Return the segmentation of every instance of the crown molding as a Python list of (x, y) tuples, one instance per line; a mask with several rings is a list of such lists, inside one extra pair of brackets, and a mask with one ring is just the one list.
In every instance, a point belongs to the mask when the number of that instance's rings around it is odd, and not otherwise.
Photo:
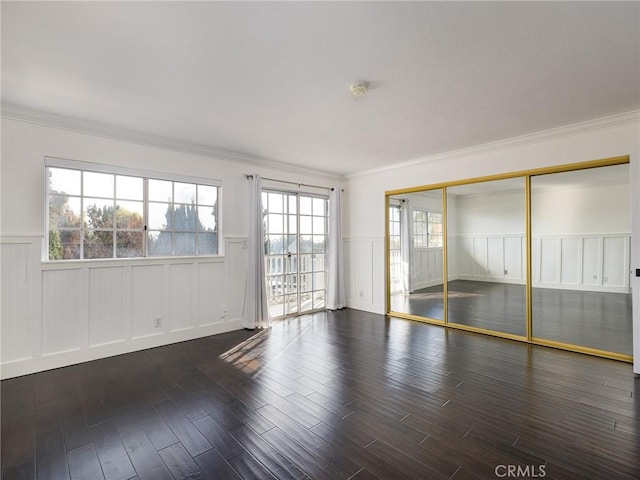
[(1, 108), (1, 118), (15, 120), (27, 123), (96, 136), (157, 148), (237, 163), (310, 175), (315, 175), (333, 179), (343, 180), (344, 177), (331, 172), (305, 167), (251, 154), (216, 148), (211, 146), (127, 129), (119, 127), (51, 113), (16, 105), (2, 103)]
[(558, 138), (578, 135), (628, 125), (640, 124), (640, 110), (631, 111), (559, 127), (492, 142), (482, 144), (435, 154), (408, 161), (395, 163), (385, 166), (353, 173), (345, 176), (349, 179), (381, 173), (392, 170), (424, 164), (439, 160), (450, 159), (467, 155), (482, 153), (489, 151), (528, 145)]

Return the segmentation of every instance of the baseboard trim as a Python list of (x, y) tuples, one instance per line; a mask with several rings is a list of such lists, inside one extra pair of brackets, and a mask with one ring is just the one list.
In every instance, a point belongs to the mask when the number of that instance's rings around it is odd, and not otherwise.
[(377, 314), (383, 315), (386, 313), (385, 310), (384, 305), (378, 304), (372, 304), (364, 302), (360, 302), (353, 300), (347, 299), (347, 308), (364, 311)]
[(226, 322), (177, 331), (162, 335), (146, 336), (124, 341), (98, 345), (85, 349), (69, 351), (38, 357), (19, 360), (3, 364), (0, 368), (0, 376), (2, 380), (67, 366), (104, 358), (195, 339), (241, 329), (242, 325), (242, 318), (237, 318)]

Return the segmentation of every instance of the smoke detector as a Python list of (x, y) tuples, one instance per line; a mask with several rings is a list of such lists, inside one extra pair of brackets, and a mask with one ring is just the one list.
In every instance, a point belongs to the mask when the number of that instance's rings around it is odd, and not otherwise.
[(350, 88), (351, 94), (355, 97), (361, 97), (365, 96), (368, 92), (369, 88), (369, 84), (366, 82), (357, 82), (352, 84), (351, 84)]

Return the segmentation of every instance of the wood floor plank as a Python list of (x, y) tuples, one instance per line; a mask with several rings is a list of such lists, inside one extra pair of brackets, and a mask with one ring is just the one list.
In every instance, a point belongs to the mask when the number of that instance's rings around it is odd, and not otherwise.
[(408, 321), (347, 309), (277, 322), (228, 358), (219, 357), (254, 334), (242, 330), (132, 353), (3, 381), (0, 386), (1, 404), (0, 475), (8, 480), (61, 480), (90, 476), (129, 480), (160, 480), (176, 478), (283, 479), (331, 478), (376, 479), (449, 478), (454, 480), (494, 478), (497, 465), (545, 466), (548, 480), (640, 479), (640, 381), (628, 364)]
[(261, 437), (247, 426), (241, 426), (234, 429), (229, 433), (254, 457), (272, 473), (278, 480), (293, 479), (306, 479), (309, 477), (303, 473), (302, 470), (287, 459)]
[(349, 475), (335, 468), (324, 461), (318, 456), (305, 448), (291, 437), (287, 435), (281, 430), (276, 427), (261, 435), (266, 440), (293, 463), (301, 468), (303, 472), (311, 478), (324, 479), (336, 479), (340, 478), (349, 479)]
[(159, 450), (175, 443), (179, 440), (163, 419), (158, 415), (153, 415), (143, 419), (140, 423), (140, 425), (144, 430), (154, 447)]
[(271, 479), (280, 480), (276, 477), (266, 467), (259, 462), (251, 455), (246, 451), (244, 451), (227, 460), (229, 463), (240, 476), (244, 480), (264, 480)]
[(36, 438), (36, 466), (37, 478), (40, 480), (62, 480), (69, 479), (70, 477), (62, 430), (46, 430)]
[(281, 411), (270, 405), (266, 405), (259, 410), (260, 414), (268, 418), (290, 437), (296, 441), (302, 446), (344, 474), (348, 477), (356, 473), (362, 467), (345, 455), (340, 451), (308, 429), (297, 423), (294, 418), (289, 417)]
[(202, 473), (208, 478), (213, 480), (217, 479), (234, 480), (239, 480), (241, 478), (225, 459), (214, 449), (213, 449), (194, 458)]
[(94, 480), (105, 479), (94, 447), (91, 445), (71, 452), (67, 455), (71, 480), (86, 480), (90, 479)]
[(177, 443), (162, 449), (158, 452), (174, 479), (204, 480), (206, 478), (194, 460), (180, 443)]
[(165, 465), (144, 431), (141, 429), (131, 429), (125, 432), (121, 432), (121, 437), (126, 450), (140, 480), (171, 480), (172, 478)]
[(232, 436), (224, 429), (212, 418), (207, 416), (194, 421), (194, 424), (209, 442), (224, 459), (229, 458), (243, 451), (244, 449), (233, 436)]
[(180, 411), (175, 411), (173, 404), (169, 401), (164, 401), (155, 405), (160, 415), (183, 445), (192, 456), (196, 456), (214, 447), (204, 438), (204, 437), (191, 421), (184, 416)]
[(117, 431), (114, 425), (109, 422), (106, 422), (90, 427), (94, 445), (106, 480), (127, 480), (136, 475), (135, 471)]

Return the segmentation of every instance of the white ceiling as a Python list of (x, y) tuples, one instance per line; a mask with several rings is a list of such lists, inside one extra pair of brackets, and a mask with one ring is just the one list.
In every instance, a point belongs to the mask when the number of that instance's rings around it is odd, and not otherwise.
[[(70, 117), (342, 175), (636, 109), (640, 107), (640, 2), (210, 2), (2, 2), (2, 103)], [(360, 79), (371, 82), (373, 88), (365, 99), (352, 99), (349, 84)]]

